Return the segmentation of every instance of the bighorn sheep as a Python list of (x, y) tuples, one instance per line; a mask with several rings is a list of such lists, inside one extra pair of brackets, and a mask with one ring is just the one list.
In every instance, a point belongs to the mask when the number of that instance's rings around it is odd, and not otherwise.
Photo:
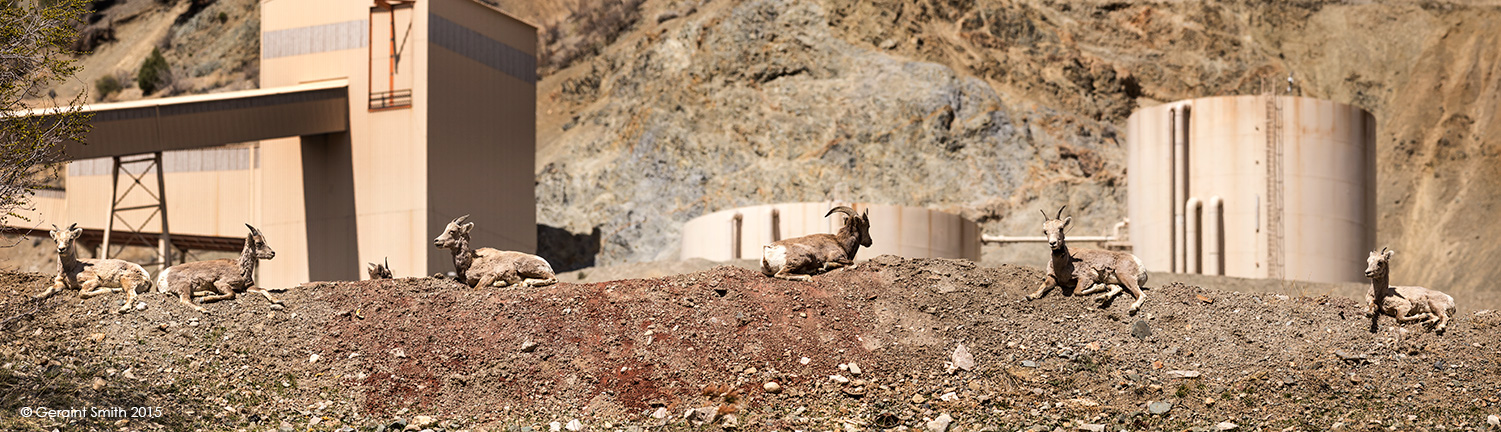
[(1455, 300), (1450, 296), (1438, 291), (1416, 286), (1390, 286), (1389, 281), (1389, 260), (1395, 252), (1383, 248), (1381, 252), (1372, 251), (1367, 260), (1368, 265), (1364, 273), (1372, 282), (1371, 288), (1366, 295), (1368, 307), (1367, 316), (1371, 318), (1371, 331), (1377, 331), (1377, 320), (1381, 314), (1392, 316), (1400, 323), (1422, 320), (1425, 325), (1435, 325), (1436, 333), (1444, 333), (1449, 320), (1456, 312)]
[(387, 259), (384, 264), (368, 263), (367, 270), (369, 276), (371, 280), (382, 279), (390, 279), (394, 278), (390, 269), (388, 259)]
[(127, 294), (127, 299), (118, 312), (123, 313), (129, 311), (137, 296), (137, 288), (150, 290), (151, 282), (148, 272), (139, 265), (131, 262), (115, 259), (78, 259), (74, 243), (83, 230), (74, 223), (64, 230), (54, 225), (49, 234), (56, 242), (60, 271), (49, 288), (34, 298), (45, 298), (65, 287), (79, 290), (80, 298), (88, 298), (102, 294), (124, 290)]
[(1054, 218), (1048, 218), (1044, 212), (1043, 232), (1052, 251), (1046, 270), (1045, 280), (1039, 289), (1027, 297), (1028, 301), (1039, 299), (1049, 290), (1062, 284), (1074, 284), (1077, 295), (1087, 295), (1106, 290), (1107, 284), (1110, 290), (1095, 299), (1099, 302), (1105, 302), (1121, 293), (1122, 284), (1136, 299), (1129, 309), (1130, 313), (1136, 313), (1144, 302), (1144, 296), (1140, 288), (1146, 283), (1148, 276), (1139, 258), (1129, 253), (1090, 249), (1069, 250), (1065, 242), (1065, 230), (1071, 222), (1071, 217), (1065, 218), (1061, 216), (1064, 206)]
[(873, 244), (869, 232), (868, 210), (862, 214), (847, 206), (839, 206), (830, 210), (825, 217), (837, 212), (846, 214), (848, 218), (837, 234), (815, 234), (777, 241), (763, 247), (761, 270), (765, 275), (788, 280), (811, 281), (811, 275), (843, 267), (854, 267), (854, 260), (859, 246), (869, 247)]
[(486, 248), (474, 249), (470, 247), (470, 233), (474, 224), (466, 221), (469, 215), (464, 215), (448, 223), (443, 233), (434, 240), (434, 247), (452, 250), (457, 276), (461, 282), (472, 287), (481, 287), (519, 285), (525, 287), (536, 287), (550, 285), (557, 282), (555, 273), (548, 262), (543, 258), (530, 254)]
[(245, 224), (250, 231), (245, 240), (241, 256), (236, 260), (224, 259), (186, 263), (173, 266), (163, 270), (157, 277), (157, 288), (159, 292), (176, 293), (182, 303), (200, 312), (207, 313), (205, 309), (193, 303), (194, 295), (203, 295), (200, 302), (205, 303), (235, 298), (237, 290), (262, 294), (270, 303), (279, 304), (283, 302), (272, 297), (268, 291), (254, 288), (254, 277), (259, 260), (271, 260), (276, 254), (267, 244), (261, 232), (252, 226)]

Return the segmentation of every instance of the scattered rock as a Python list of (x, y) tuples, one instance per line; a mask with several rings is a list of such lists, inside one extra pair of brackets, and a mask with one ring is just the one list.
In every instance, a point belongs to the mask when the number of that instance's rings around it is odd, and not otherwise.
[(91, 384), (91, 388), (95, 391), (101, 390), (107, 385), (104, 379), (100, 377), (95, 377)]
[(753, 375), (759, 372), (758, 371), (757, 369), (753, 367), (748, 367), (744, 372), (744, 374), (749, 375)]
[(293, 432), (295, 429), (295, 427), (286, 421), (282, 421), (278, 429), (281, 432)]
[(309, 359), (309, 363), (315, 363), (320, 359), (320, 355), (316, 354), (312, 354)]
[(803, 365), (806, 365), (810, 363), (811, 359), (807, 357), (803, 357), (799, 359), (799, 363)]
[(135, 305), (135, 309), (139, 311), (143, 311), (147, 308), (147, 304), (144, 302), (139, 302)]
[(739, 427), (738, 417), (734, 414), (725, 414), (723, 418), (721, 425), (722, 428), (727, 429), (735, 429)]
[(943, 413), (938, 418), (926, 423), (925, 427), (928, 432), (947, 432), (953, 420), (947, 413)]
[(964, 345), (961, 342), (955, 349), (951, 357), (953, 365), (966, 371), (972, 370), (975, 365), (975, 361), (973, 357)]
[(584, 425), (577, 419), (571, 419), (564, 428), (569, 431), (576, 432), (584, 430)]
[(562, 428), (562, 423), (554, 421), (549, 423), (549, 430), (552, 432), (561, 432)]
[(781, 392), (782, 388), (778, 383), (774, 382), (766, 382), (763, 386), (764, 390), (768, 393), (776, 394)]
[(285, 308), (282, 304), (278, 303), (274, 303), (269, 306), (270, 311), (271, 310), (276, 311), (282, 310)]
[(911, 400), (913, 404), (921, 404), (926, 402), (926, 398), (922, 395), (918, 394), (913, 396)]
[(847, 384), (851, 381), (849, 379), (841, 375), (830, 375), (829, 378), (832, 381), (841, 384)]
[(862, 371), (858, 365), (858, 364), (854, 362), (850, 362), (848, 365), (848, 370), (851, 375), (857, 376), (861, 375)]
[(940, 400), (947, 402), (951, 402), (959, 400), (959, 396), (954, 392), (949, 392), (940, 396)]
[(1020, 362), (1021, 366), (1030, 368), (1034, 368), (1038, 367), (1037, 363), (1033, 361), (1027, 360)]
[(1150, 327), (1144, 320), (1137, 320), (1132, 326), (1131, 335), (1139, 339), (1144, 339), (1152, 334)]
[(694, 425), (699, 426), (711, 422), (717, 414), (717, 407), (713, 406), (708, 406), (695, 409), (691, 409), (685, 413), (684, 418)]
[(660, 407), (652, 413), (652, 417), (656, 419), (662, 419), (666, 418), (668, 414), (668, 410), (664, 407)]
[(423, 416), (419, 415), (414, 417), (412, 424), (420, 428), (425, 428), (435, 423), (436, 422), (434, 418), (429, 416)]
[(1359, 364), (1369, 362), (1367, 354), (1360, 354), (1352, 353), (1341, 350), (1336, 350), (1334, 354), (1343, 361)]
[(89, 340), (96, 343), (103, 341), (106, 335), (103, 333), (94, 333), (89, 336)]
[(1237, 424), (1229, 422), (1221, 422), (1214, 425), (1213, 429), (1217, 431), (1225, 431), (1234, 430), (1238, 428)]
[(520, 347), (520, 352), (527, 353), (534, 352), (538, 346), (538, 344), (529, 339), (524, 341), (523, 341)]
[(132, 373), (132, 369), (127, 369), (121, 373), (122, 376), (127, 379), (136, 380), (140, 380)]
[(405, 429), (408, 424), (406, 420), (402, 418), (396, 418), (388, 427), (389, 430), (400, 431)]
[(1152, 414), (1163, 414), (1167, 412), (1172, 408), (1172, 404), (1168, 402), (1160, 401), (1148, 403), (1147, 410)]
[(1201, 373), (1197, 371), (1185, 370), (1174, 370), (1166, 372), (1166, 377), (1171, 378), (1177, 379), (1186, 378), (1197, 378), (1201, 376)]
[(1102, 424), (1082, 424), (1078, 426), (1078, 430), (1084, 431), (1095, 432), (1102, 432), (1105, 430), (1106, 426)]
[(1486, 420), (1488, 425), (1495, 427), (1501, 427), (1501, 417), (1498, 417), (1498, 415), (1493, 414), (1488, 416)]

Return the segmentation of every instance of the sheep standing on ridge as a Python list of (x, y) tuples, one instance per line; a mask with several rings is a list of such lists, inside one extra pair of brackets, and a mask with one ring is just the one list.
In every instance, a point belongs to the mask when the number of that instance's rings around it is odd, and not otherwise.
[(1064, 206), (1054, 218), (1048, 218), (1044, 212), (1043, 232), (1052, 251), (1046, 270), (1045, 280), (1037, 291), (1027, 297), (1028, 301), (1039, 299), (1049, 290), (1062, 284), (1074, 284), (1077, 295), (1086, 295), (1105, 290), (1109, 285), (1110, 291), (1097, 297), (1098, 302), (1105, 302), (1122, 292), (1122, 284), (1136, 299), (1129, 310), (1132, 314), (1136, 313), (1144, 302), (1141, 286), (1147, 281), (1147, 274), (1139, 258), (1129, 253), (1090, 249), (1070, 250), (1066, 245), (1064, 231), (1072, 220), (1061, 216)]
[(536, 287), (550, 285), (557, 282), (555, 273), (546, 260), (534, 255), (511, 251), (503, 251), (491, 248), (474, 249), (470, 247), (470, 232), (475, 224), (465, 222), (470, 215), (464, 215), (448, 223), (443, 233), (434, 240), (434, 246), (452, 251), (454, 258), (456, 274), (460, 281), (471, 287), (483, 287), (517, 285), (525, 287)]
[(825, 217), (837, 212), (843, 213), (848, 216), (844, 225), (837, 234), (816, 234), (777, 241), (763, 247), (761, 266), (763, 274), (783, 279), (809, 281), (812, 274), (819, 273), (842, 267), (854, 267), (854, 260), (859, 246), (870, 247), (872, 242), (869, 232), (868, 210), (862, 214), (847, 206), (840, 206), (830, 210)]
[(202, 313), (208, 313), (205, 309), (193, 303), (194, 296), (200, 293), (209, 294), (199, 299), (204, 303), (236, 298), (236, 291), (254, 292), (265, 296), (267, 300), (275, 304), (281, 304), (280, 300), (273, 298), (268, 291), (254, 288), (254, 275), (260, 259), (268, 260), (274, 258), (275, 252), (267, 245), (264, 237), (258, 229), (246, 224), (250, 231), (245, 240), (241, 256), (236, 260), (224, 259), (186, 263), (164, 269), (157, 277), (157, 288), (159, 292), (176, 293), (179, 297), (180, 302)]
[(80, 290), (79, 296), (84, 299), (103, 294), (124, 290), (127, 294), (127, 299), (117, 312), (124, 313), (130, 310), (137, 296), (137, 288), (150, 289), (151, 283), (148, 272), (139, 265), (131, 262), (115, 259), (78, 259), (74, 243), (76, 239), (83, 231), (74, 224), (64, 230), (54, 225), (49, 234), (56, 242), (60, 269), (50, 288), (34, 297), (38, 299), (45, 298), (65, 287)]
[(1444, 293), (1422, 287), (1410, 286), (1390, 286), (1389, 281), (1389, 261), (1394, 252), (1384, 248), (1380, 252), (1372, 251), (1367, 260), (1368, 266), (1364, 273), (1372, 282), (1371, 288), (1366, 295), (1368, 307), (1367, 315), (1371, 320), (1371, 331), (1375, 332), (1378, 328), (1377, 320), (1381, 314), (1392, 316), (1400, 323), (1424, 320), (1425, 325), (1435, 325), (1435, 332), (1442, 334), (1445, 330), (1449, 320), (1456, 312), (1456, 306), (1453, 298)]

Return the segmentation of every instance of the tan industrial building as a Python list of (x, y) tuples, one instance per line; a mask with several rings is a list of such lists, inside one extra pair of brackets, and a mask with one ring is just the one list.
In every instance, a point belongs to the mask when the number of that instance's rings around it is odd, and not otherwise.
[(1127, 122), (1130, 240), (1133, 251), (1149, 270), (1324, 282), (1362, 282), (1366, 255), (1374, 247), (1376, 228), (1375, 117), (1355, 106), (1304, 97), (1262, 95), (1213, 97), (1179, 101), (1136, 110)]
[(260, 264), (260, 286), (285, 287), (312, 280), (352, 280), (361, 277), (363, 263), (388, 260), (397, 276), (420, 276), (453, 269), (450, 253), (434, 248), (431, 241), (449, 220), (468, 213), (475, 224), (474, 245), (532, 252), (536, 246), (534, 187), (536, 28), (472, 0), (393, 1), (347, 0), (317, 1), (271, 0), (261, 2), (260, 90), (86, 106), (95, 116), (88, 144), (70, 143), (66, 193), (40, 195), (33, 221), (111, 231), (116, 243), (129, 243), (127, 231), (170, 232), (174, 247), (238, 248), (248, 222), (263, 231), (278, 257)]
[(869, 212), (872, 246), (858, 251), (857, 258), (862, 260), (885, 254), (916, 258), (959, 258), (979, 261), (980, 257), (980, 230), (976, 223), (953, 214), (919, 207), (832, 202), (803, 202), (753, 206), (719, 211), (694, 218), (686, 223), (682, 230), (681, 257), (722, 261), (736, 259), (760, 259), (762, 246), (778, 240), (819, 233), (835, 233), (844, 226), (845, 216), (838, 213), (825, 217), (829, 210), (839, 205), (847, 205), (861, 212)]

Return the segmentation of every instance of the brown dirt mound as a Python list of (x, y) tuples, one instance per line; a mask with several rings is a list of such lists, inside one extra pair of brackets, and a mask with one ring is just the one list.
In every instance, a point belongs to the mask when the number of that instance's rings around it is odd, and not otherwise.
[[(1374, 335), (1359, 303), (1343, 298), (1243, 294), (1176, 284), (1151, 287), (1141, 316), (1127, 316), (1125, 299), (1098, 308), (1092, 301), (1057, 293), (1030, 303), (1022, 297), (1042, 280), (1038, 269), (1017, 266), (979, 267), (970, 262), (879, 257), (852, 270), (836, 271), (805, 283), (768, 279), (751, 270), (726, 266), (694, 274), (526, 289), (473, 290), (447, 280), (425, 279), (316, 283), (282, 294), (289, 307), (275, 311), (258, 295), (206, 306), (212, 315), (201, 316), (159, 293), (142, 296), (148, 308), (120, 316), (108, 312), (119, 295), (78, 302), (71, 292), (34, 304), (21, 296), (41, 289), (41, 275), (6, 275), (5, 326), (0, 344), (1, 427), (14, 430), (87, 429), (262, 429), (283, 424), (316, 430), (374, 426), (400, 417), (433, 416), (448, 430), (509, 430), (577, 419), (592, 430), (681, 429), (685, 410), (711, 406), (747, 430), (920, 428), (944, 414), (956, 419), (952, 431), (1073, 428), (1088, 422), (1133, 430), (1184, 430), (1229, 421), (1248, 429), (1326, 430), (1341, 422), (1345, 428), (1481, 428), (1499, 401), (1497, 314), (1486, 312), (1458, 316), (1445, 336), (1386, 318)], [(117, 424), (118, 419), (39, 419), (16, 416), (21, 406), (110, 406), (125, 403), (165, 407), (165, 416)], [(945, 363), (960, 342), (974, 355), (974, 370), (947, 372)], [(1167, 413), (1152, 414), (1147, 404), (1170, 402)], [(1134, 338), (1133, 325), (1147, 325), (1152, 335)], [(775, 395), (762, 389), (771, 380), (785, 389)], [(1197, 372), (1198, 378), (1177, 378), (1173, 371)], [(858, 376), (839, 366), (858, 363)], [(650, 415), (664, 407), (667, 419)]]

